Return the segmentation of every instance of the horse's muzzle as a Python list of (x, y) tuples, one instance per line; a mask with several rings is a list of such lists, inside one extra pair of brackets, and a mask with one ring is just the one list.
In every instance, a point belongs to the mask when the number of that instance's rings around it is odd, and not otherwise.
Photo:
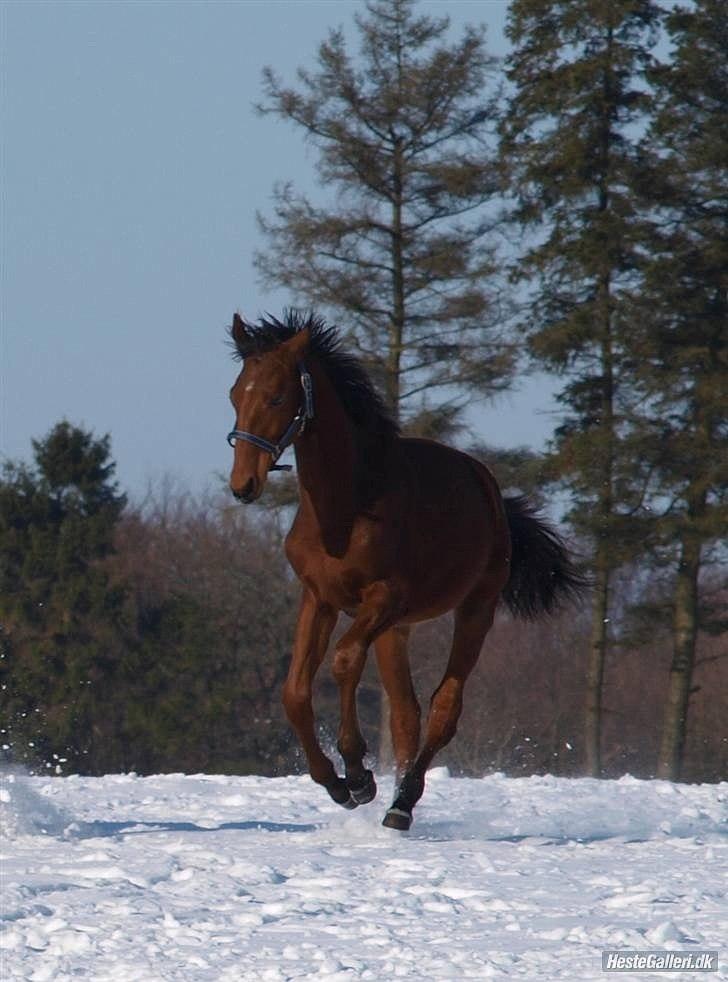
[(251, 477), (243, 487), (236, 487), (231, 484), (231, 490), (234, 497), (238, 500), (244, 503), (251, 503), (256, 500), (260, 493), (258, 483), (255, 477)]

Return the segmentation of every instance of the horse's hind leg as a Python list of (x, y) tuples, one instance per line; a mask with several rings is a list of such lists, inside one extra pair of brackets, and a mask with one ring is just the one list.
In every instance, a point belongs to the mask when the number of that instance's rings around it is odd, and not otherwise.
[(413, 687), (407, 650), (410, 629), (403, 624), (385, 631), (374, 644), (380, 678), (390, 703), (390, 722), (396, 769), (396, 779), (398, 783), (417, 758), (420, 735), (420, 709)]
[(313, 679), (325, 655), (330, 637), (337, 618), (337, 613), (333, 608), (319, 604), (314, 595), (308, 588), (304, 588), (296, 630), (292, 657), (287, 678), (283, 686), (282, 700), (290, 722), (296, 732), (307, 758), (311, 779), (325, 787), (336, 802), (348, 807), (354, 807), (346, 783), (337, 775), (332, 763), (323, 752), (316, 736), (312, 699), (312, 687)]
[(492, 625), (497, 599), (484, 600), (482, 593), (470, 596), (456, 611), (452, 649), (443, 678), (432, 698), (422, 750), (401, 781), (392, 806), (386, 813), (383, 825), (404, 831), (411, 826), (413, 807), (423, 794), (426, 772), (437, 752), (447, 745), (455, 734), (462, 707), (465, 682), (478, 659), (485, 636)]
[(336, 645), (333, 666), (333, 673), (340, 690), (341, 712), (338, 747), (345, 764), (346, 783), (355, 804), (365, 804), (376, 796), (376, 786), (372, 772), (364, 767), (363, 761), (367, 748), (359, 725), (356, 702), (356, 694), (366, 660), (368, 648), (391, 624), (395, 617), (392, 593), (384, 582), (378, 581), (366, 589), (354, 621)]

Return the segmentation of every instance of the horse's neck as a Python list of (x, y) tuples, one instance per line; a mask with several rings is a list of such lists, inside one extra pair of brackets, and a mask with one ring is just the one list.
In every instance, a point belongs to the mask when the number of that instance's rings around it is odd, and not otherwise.
[(301, 497), (300, 507), (303, 519), (313, 525), (327, 551), (332, 555), (342, 556), (347, 548), (356, 511), (356, 470), (357, 450), (351, 424), (325, 371), (313, 361), (309, 368), (313, 384), (315, 416), (300, 439), (296, 441), (295, 450)]

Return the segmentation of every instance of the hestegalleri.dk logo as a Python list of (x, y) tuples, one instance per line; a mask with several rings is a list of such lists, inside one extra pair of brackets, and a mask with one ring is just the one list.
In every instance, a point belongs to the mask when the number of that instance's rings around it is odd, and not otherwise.
[(606, 950), (602, 952), (602, 971), (607, 972), (678, 972), (718, 972), (718, 951), (710, 950), (677, 951), (673, 950), (623, 950)]

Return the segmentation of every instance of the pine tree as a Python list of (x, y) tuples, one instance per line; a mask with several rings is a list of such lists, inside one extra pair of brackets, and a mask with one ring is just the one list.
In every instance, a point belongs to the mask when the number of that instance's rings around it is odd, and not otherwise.
[(654, 222), (654, 235), (646, 261), (641, 317), (650, 328), (640, 355), (643, 367), (641, 383), (643, 427), (649, 438), (644, 445), (657, 478), (652, 504), (656, 514), (662, 509), (658, 542), (671, 556), (676, 568), (672, 607), (673, 658), (657, 770), (659, 777), (677, 780), (680, 774), (700, 615), (700, 572), (709, 557), (711, 545), (724, 540), (728, 522), (728, 195), (728, 21), (724, 4), (715, 0), (696, 0), (693, 6), (675, 8), (666, 19), (673, 50), (671, 60), (651, 73), (659, 105), (646, 144), (646, 206)]
[(572, 496), (570, 519), (580, 535), (593, 543), (593, 603), (585, 729), (586, 764), (589, 774), (600, 775), (601, 695), (606, 651), (609, 642), (610, 586), (614, 571), (627, 558), (630, 548), (624, 515), (634, 509), (641, 463), (624, 445), (631, 402), (631, 347), (639, 327), (632, 314), (640, 243), (646, 231), (636, 209), (634, 190), (637, 173), (637, 127), (649, 109), (649, 95), (643, 80), (658, 18), (657, 6), (649, 0), (581, 0), (512, 0), (506, 31), (513, 47), (506, 69), (514, 90), (502, 128), (502, 154), (509, 185), (516, 200), (515, 219), (531, 234), (530, 245), (516, 267), (516, 278), (531, 282), (532, 292), (523, 326), (533, 358), (565, 380), (559, 399), (566, 415), (554, 441), (551, 467)]
[(280, 690), (285, 678), (296, 611), (296, 589), (286, 571), (286, 561), (270, 520), (251, 519), (248, 510), (231, 509), (226, 499), (195, 498), (167, 487), (148, 496), (143, 506), (126, 510), (116, 537), (116, 552), (110, 564), (112, 576), (128, 584), (128, 616), (135, 629), (126, 642), (125, 656), (114, 683), (125, 708), (121, 726), (126, 754), (125, 767), (147, 773), (168, 770), (271, 774), (296, 767), (293, 743), (280, 700)]
[[(287, 87), (269, 68), (264, 74), (265, 99), (259, 110), (296, 125), (318, 151), (317, 170), (321, 185), (334, 196), (329, 204), (317, 205), (285, 183), (274, 191), (274, 219), (258, 218), (269, 246), (255, 255), (263, 284), (287, 288), (293, 298), (329, 315), (344, 330), (379, 385), (392, 412), (413, 433), (429, 436), (455, 432), (465, 396), (492, 395), (508, 386), (514, 365), (514, 351), (503, 333), (503, 285), (499, 279), (493, 230), (498, 222), (500, 184), (495, 152), (488, 147), (497, 119), (498, 90), (494, 83), (495, 60), (486, 52), (484, 30), (468, 26), (459, 41), (448, 41), (449, 19), (417, 16), (414, 0), (368, 0), (365, 14), (354, 16), (360, 42), (360, 59), (351, 58), (342, 30), (332, 31), (319, 48), (317, 71), (298, 70), (298, 88)], [(390, 757), (386, 700), (382, 695), (380, 761)]]
[(546, 496), (552, 482), (549, 472), (549, 457), (526, 446), (505, 449), (485, 444), (477, 444), (469, 448), (469, 452), (492, 470), (504, 495), (526, 495), (539, 510), (546, 505)]
[(113, 532), (126, 501), (113, 480), (115, 465), (110, 459), (109, 436), (96, 440), (92, 434), (63, 422), (54, 427), (44, 440), (33, 442), (35, 467), (7, 463), (0, 486), (0, 614), (8, 647), (2, 660), (3, 714), (16, 759), (47, 762), (64, 757), (81, 769), (92, 769), (95, 755), (109, 755), (109, 748), (99, 745), (114, 732), (109, 681), (116, 651), (116, 629), (122, 606), (122, 594), (112, 587), (101, 562), (113, 549)]
[(295, 124), (317, 150), (319, 182), (334, 195), (327, 205), (316, 205), (288, 184), (275, 188), (275, 218), (258, 218), (269, 245), (255, 260), (264, 284), (287, 288), (293, 297), (329, 314), (345, 329), (379, 382), (393, 412), (409, 419), (424, 407), (427, 427), (432, 430), (432, 410), (442, 409), (448, 423), (463, 391), (491, 394), (508, 385), (513, 353), (497, 329), (501, 301), (496, 274), (493, 228), (499, 181), (493, 152), (487, 148), (496, 118), (497, 91), (492, 84), (495, 60), (486, 53), (483, 29), (468, 27), (459, 41), (447, 40), (449, 20), (416, 15), (414, 0), (369, 0), (365, 15), (354, 16), (362, 49), (358, 61), (351, 57), (342, 30), (332, 31), (318, 49), (318, 70), (298, 72), (298, 88), (287, 87), (269, 68), (264, 74), (265, 100), (259, 110)]

